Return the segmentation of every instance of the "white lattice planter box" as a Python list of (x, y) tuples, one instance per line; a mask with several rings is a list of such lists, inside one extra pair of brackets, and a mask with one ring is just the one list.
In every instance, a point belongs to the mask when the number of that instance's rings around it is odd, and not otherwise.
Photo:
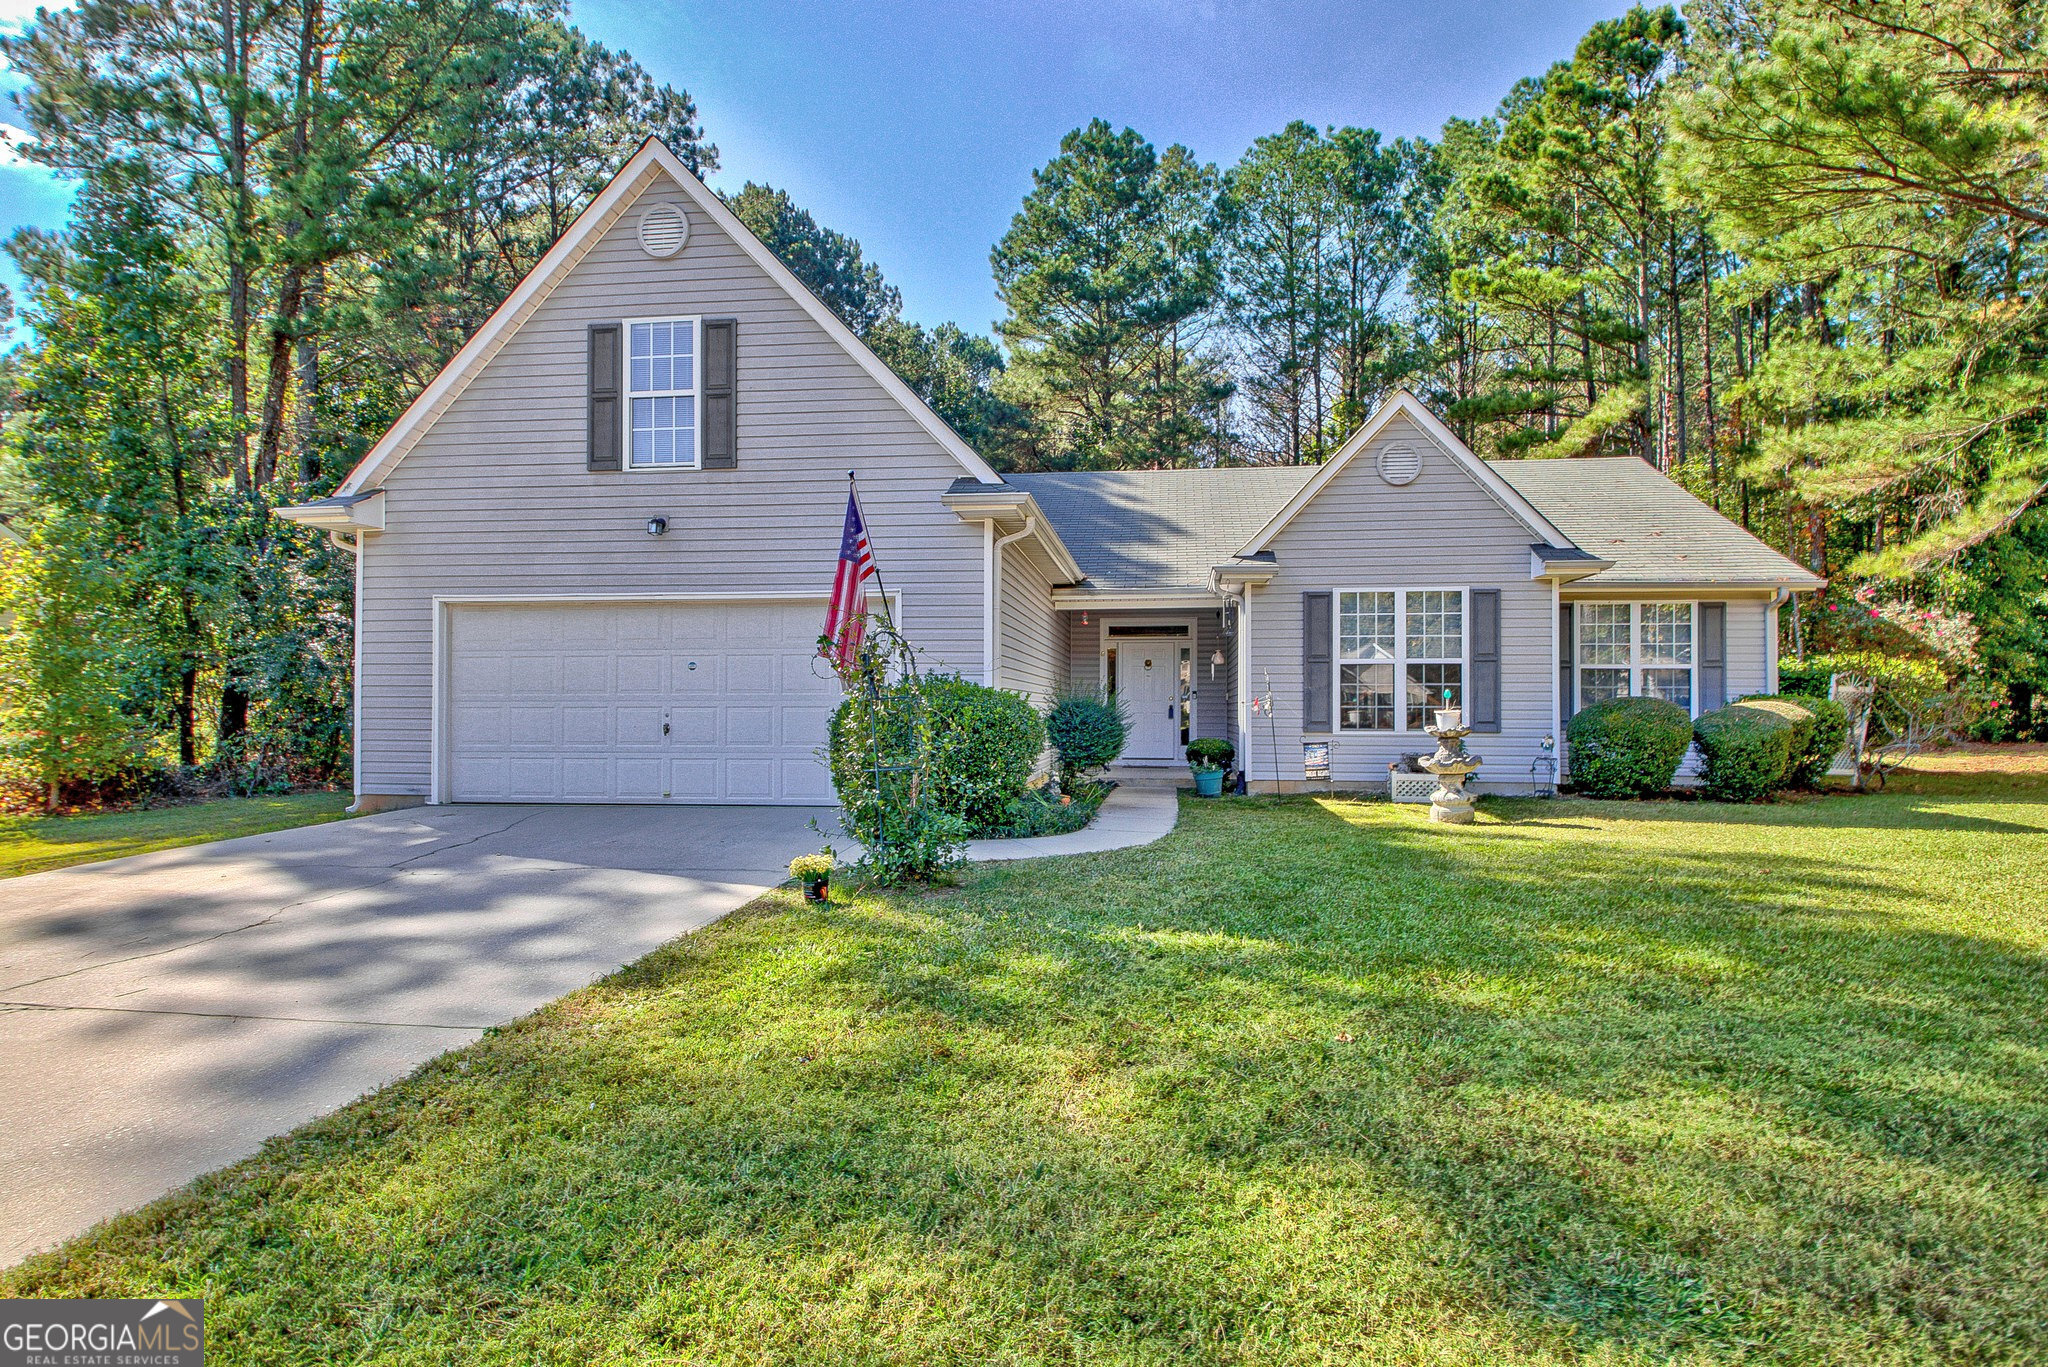
[(1390, 775), (1390, 797), (1393, 802), (1428, 804), (1437, 785), (1437, 779), (1434, 775), (1392, 771)]

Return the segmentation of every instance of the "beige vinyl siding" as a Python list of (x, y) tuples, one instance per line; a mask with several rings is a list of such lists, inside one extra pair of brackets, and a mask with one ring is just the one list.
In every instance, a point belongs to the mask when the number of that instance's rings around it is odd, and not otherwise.
[[(1088, 624), (1082, 625), (1080, 611), (1068, 612), (1069, 681), (1077, 690), (1094, 690), (1103, 687), (1101, 663), (1105, 624), (1142, 624), (1194, 620), (1194, 736), (1229, 738), (1235, 713), (1236, 663), (1232, 643), (1222, 639), (1220, 611), (1212, 608), (1200, 610), (1146, 610), (1090, 611)], [(1219, 648), (1225, 652), (1225, 662), (1211, 674), (1209, 661)]]
[[(824, 597), (832, 581), (850, 468), (857, 469), (874, 552), (888, 591), (903, 601), (902, 628), (936, 665), (977, 676), (982, 662), (982, 535), (938, 502), (961, 466), (672, 183), (658, 175), (384, 479), (388, 531), (368, 540), (362, 565), (360, 791), (376, 794), (427, 794), (432, 761), (434, 597), (510, 596), (651, 597), (675, 595)], [(589, 472), (585, 469), (586, 328), (591, 323), (666, 316), (738, 318), (737, 470)], [(650, 259), (635, 240), (640, 210), (656, 201), (673, 204), (690, 217), (691, 244), (674, 259)], [(670, 519), (668, 535), (651, 539), (644, 526), (656, 514)]]
[[(1478, 791), (1526, 791), (1542, 738), (1553, 730), (1553, 597), (1550, 585), (1530, 580), (1530, 546), (1537, 538), (1430, 438), (1405, 417), (1397, 417), (1280, 532), (1272, 546), (1279, 568), (1270, 584), (1249, 591), (1250, 693), (1274, 697), (1273, 715), (1248, 718), (1248, 779), (1255, 785), (1292, 787), (1302, 783), (1302, 740), (1330, 740), (1332, 781), (1337, 788), (1385, 784), (1388, 764), (1405, 754), (1430, 750), (1435, 743), (1421, 731), (1329, 731), (1305, 736), (1302, 725), (1302, 593), (1354, 589), (1499, 589), (1501, 596), (1501, 732), (1474, 734), (1467, 746), (1486, 761), (1474, 784)], [(1422, 473), (1406, 486), (1389, 486), (1376, 473), (1377, 452), (1390, 443), (1421, 453)]]
[(1021, 541), (999, 550), (1001, 586), (998, 619), (998, 680), (1001, 687), (1027, 694), (1041, 708), (1047, 704), (1063, 680), (1063, 634), (1058, 612), (1052, 606), (1053, 575), (1043, 556)]

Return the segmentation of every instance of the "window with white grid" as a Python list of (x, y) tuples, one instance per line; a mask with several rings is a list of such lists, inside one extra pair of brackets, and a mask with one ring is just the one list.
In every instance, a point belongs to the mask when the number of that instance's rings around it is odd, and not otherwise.
[(1582, 603), (1576, 604), (1579, 707), (1619, 697), (1642, 696), (1661, 698), (1692, 711), (1695, 692), (1695, 605), (1690, 603)]
[(1465, 607), (1463, 590), (1363, 590), (1338, 593), (1336, 620), (1338, 726), (1344, 730), (1421, 730), (1435, 708), (1461, 705), (1465, 656)]
[(697, 467), (698, 463), (698, 353), (695, 318), (632, 321), (628, 325), (628, 461), (633, 468)]

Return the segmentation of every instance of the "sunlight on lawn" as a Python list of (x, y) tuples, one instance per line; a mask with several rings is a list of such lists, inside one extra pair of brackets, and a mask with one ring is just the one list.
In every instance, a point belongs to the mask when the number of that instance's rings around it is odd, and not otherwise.
[(268, 1148), (261, 1156), (4, 1276), (13, 1294), (205, 1294), (220, 1361), (836, 1362), (1895, 1363), (2020, 1360), (2048, 1336), (2048, 1106), (2042, 1006), (2048, 987), (2048, 801), (1996, 792), (1840, 798), (1756, 807), (1489, 800), (1466, 831), (1430, 826), (1420, 808), (1334, 799), (1187, 801), (1177, 833), (1145, 850), (976, 869), (952, 890), (849, 894), (817, 907), (782, 893)]

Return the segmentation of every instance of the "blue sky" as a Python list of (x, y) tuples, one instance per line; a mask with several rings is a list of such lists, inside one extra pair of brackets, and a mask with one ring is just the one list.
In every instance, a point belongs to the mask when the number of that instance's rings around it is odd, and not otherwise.
[[(1231, 0), (1041, 0), (1037, 3), (748, 0), (702, 3), (572, 0), (572, 19), (599, 40), (628, 50), (659, 78), (690, 91), (721, 154), (720, 189), (759, 179), (786, 189), (825, 224), (855, 236), (903, 293), (910, 317), (986, 330), (998, 313), (987, 256), (1063, 133), (1097, 115), (1137, 129), (1159, 146), (1182, 142), (1206, 160), (1228, 165), (1255, 138), (1294, 119), (1375, 127), (1390, 136), (1432, 135), (1448, 117), (1490, 113), (1516, 80), (1568, 55), (1589, 24), (1627, 8), (1616, 0), (1456, 3), (1452, 0), (1254, 3)], [(0, 148), (0, 228), (61, 223), (68, 196), (62, 185)], [(27, 18), (34, 4), (0, 0), (0, 23)]]

